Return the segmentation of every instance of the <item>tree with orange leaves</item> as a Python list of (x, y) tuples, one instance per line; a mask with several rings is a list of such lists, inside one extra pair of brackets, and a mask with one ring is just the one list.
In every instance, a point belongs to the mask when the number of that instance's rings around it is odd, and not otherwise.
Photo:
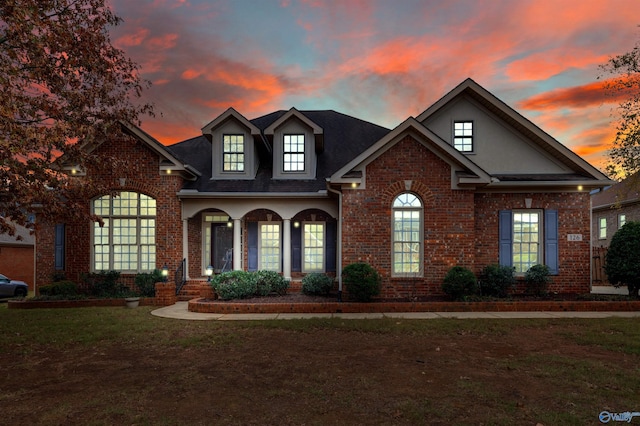
[(0, 233), (13, 234), (14, 224), (35, 227), (28, 217), (35, 212), (38, 218), (47, 219), (86, 210), (73, 204), (82, 202), (79, 192), (92, 193), (100, 183), (85, 179), (81, 185), (74, 184), (55, 160), (63, 154), (67, 163), (77, 165), (81, 171), (87, 165), (109, 169), (115, 165), (108, 159), (93, 158), (83, 145), (116, 135), (120, 130), (119, 121), (125, 121), (138, 124), (141, 114), (153, 113), (152, 105), (137, 102), (149, 83), (140, 78), (137, 65), (111, 44), (108, 29), (122, 22), (102, 0), (1, 0), (0, 8)]
[(624, 99), (618, 106), (617, 113), (619, 119), (616, 126), (616, 136), (609, 153), (611, 162), (607, 169), (611, 176), (623, 178), (634, 174), (640, 170), (640, 43), (629, 52), (611, 58), (600, 68), (606, 73), (616, 75), (613, 79), (605, 81), (604, 86), (606, 91), (615, 96), (623, 95)]

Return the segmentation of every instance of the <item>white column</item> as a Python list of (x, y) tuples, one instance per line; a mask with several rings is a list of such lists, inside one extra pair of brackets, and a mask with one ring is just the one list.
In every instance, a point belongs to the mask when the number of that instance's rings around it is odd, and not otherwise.
[(233, 270), (242, 270), (242, 255), (241, 232), (241, 219), (233, 219)]
[(186, 259), (185, 265), (184, 276), (187, 281), (190, 279), (188, 272), (188, 263), (189, 265), (188, 256), (188, 219), (183, 219), (182, 222), (183, 230), (182, 234), (183, 250), (182, 248), (183, 254), (183, 259)]
[(283, 248), (282, 246), (283, 253), (283, 275), (284, 279), (290, 281), (291, 279), (291, 267), (292, 263), (291, 254), (291, 219), (283, 219)]

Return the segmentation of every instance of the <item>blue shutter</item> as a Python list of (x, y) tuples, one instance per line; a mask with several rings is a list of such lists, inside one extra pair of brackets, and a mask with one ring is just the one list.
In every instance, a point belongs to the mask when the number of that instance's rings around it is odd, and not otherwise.
[(258, 222), (247, 222), (248, 258), (248, 271), (257, 271), (258, 267)]
[(337, 239), (337, 222), (331, 221), (326, 223), (326, 234), (325, 239), (326, 255), (325, 266), (326, 272), (335, 272), (336, 270)]
[(56, 224), (55, 229), (54, 255), (55, 261), (54, 259), (55, 270), (65, 270), (65, 224)]
[(302, 268), (302, 229), (303, 225), (301, 224), (297, 227), (294, 226), (293, 221), (291, 224), (291, 241), (292, 259), (292, 263), (291, 267), (293, 272), (301, 272)]
[(545, 263), (552, 275), (557, 275), (559, 272), (559, 259), (558, 236), (558, 210), (546, 210), (544, 219), (545, 237), (544, 235)]
[(499, 261), (500, 265), (509, 267), (513, 266), (512, 245), (512, 212), (509, 210), (503, 210), (499, 212)]

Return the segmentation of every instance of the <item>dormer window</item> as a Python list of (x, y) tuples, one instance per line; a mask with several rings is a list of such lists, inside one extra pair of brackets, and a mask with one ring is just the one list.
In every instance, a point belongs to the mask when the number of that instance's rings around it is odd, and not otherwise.
[(286, 172), (305, 172), (305, 134), (288, 134), (284, 135), (283, 146), (283, 170)]
[(462, 152), (473, 152), (473, 121), (455, 121), (454, 124), (454, 131), (453, 144), (456, 149)]
[(225, 134), (223, 137), (223, 172), (244, 172), (245, 166), (245, 158), (244, 135), (233, 135)]

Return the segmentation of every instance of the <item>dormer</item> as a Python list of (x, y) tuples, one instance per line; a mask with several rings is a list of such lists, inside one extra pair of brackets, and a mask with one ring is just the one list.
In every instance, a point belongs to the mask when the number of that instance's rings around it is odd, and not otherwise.
[(202, 133), (212, 144), (212, 179), (255, 179), (259, 163), (255, 145), (255, 138), (260, 137), (260, 130), (233, 108), (229, 108), (221, 115), (202, 128)]
[(295, 108), (291, 108), (289, 111), (264, 130), (265, 135), (271, 142), (273, 153), (273, 179), (314, 179), (316, 175), (317, 155), (324, 150), (323, 129)]

